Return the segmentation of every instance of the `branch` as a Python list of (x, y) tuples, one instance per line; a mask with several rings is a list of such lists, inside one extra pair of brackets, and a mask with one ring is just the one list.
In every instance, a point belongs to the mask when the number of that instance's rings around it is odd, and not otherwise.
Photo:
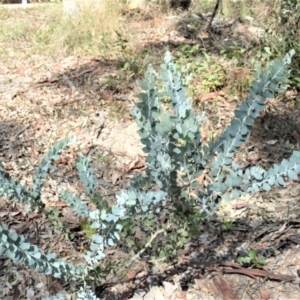
[(207, 27), (207, 31), (211, 31), (211, 26), (214, 19), (216, 15), (218, 10), (221, 5), (222, 0), (217, 0), (214, 10), (209, 23)]

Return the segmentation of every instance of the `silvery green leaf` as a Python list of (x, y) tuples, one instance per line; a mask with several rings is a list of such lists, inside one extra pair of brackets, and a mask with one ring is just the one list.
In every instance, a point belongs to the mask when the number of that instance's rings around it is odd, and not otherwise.
[(267, 183), (264, 183), (262, 187), (264, 190), (264, 191), (268, 191), (267, 192), (271, 190), (271, 186)]
[(214, 191), (215, 190), (219, 193), (223, 193), (221, 194), (225, 193), (226, 189), (227, 191), (228, 186), (224, 183), (219, 182), (215, 182), (213, 186), (214, 187)]
[(236, 199), (240, 197), (241, 195), (241, 191), (236, 189), (233, 189), (231, 193), (233, 199)]
[(120, 237), (118, 233), (116, 232), (113, 233), (115, 239), (118, 240), (120, 240)]
[(145, 91), (147, 91), (149, 88), (148, 82), (147, 81), (143, 81), (139, 83), (139, 86)]
[(174, 153), (179, 154), (181, 153), (181, 150), (178, 148), (174, 148), (173, 151)]
[(122, 214), (122, 208), (114, 206), (112, 208), (112, 213), (116, 216), (118, 216)]
[(298, 180), (298, 174), (293, 170), (288, 170), (287, 174), (290, 179), (294, 180)]
[(96, 234), (92, 236), (92, 238), (95, 243), (99, 244), (103, 244), (103, 238), (100, 236)]
[(110, 246), (110, 247), (114, 245), (115, 244), (113, 240), (110, 238), (109, 238), (107, 242), (108, 246)]
[(165, 56), (164, 60), (166, 64), (171, 63), (172, 59), (171, 54), (168, 50), (165, 55)]
[(258, 185), (255, 183), (255, 185), (254, 183), (252, 187), (253, 189), (254, 194), (255, 192), (259, 192), (260, 189)]
[(117, 224), (116, 227), (117, 230), (120, 231), (122, 230), (123, 226), (119, 224)]
[(254, 173), (253, 175), (256, 180), (262, 180), (263, 178), (262, 174), (258, 173)]
[(280, 186), (285, 186), (285, 182), (281, 176), (278, 176), (276, 179), (276, 183)]

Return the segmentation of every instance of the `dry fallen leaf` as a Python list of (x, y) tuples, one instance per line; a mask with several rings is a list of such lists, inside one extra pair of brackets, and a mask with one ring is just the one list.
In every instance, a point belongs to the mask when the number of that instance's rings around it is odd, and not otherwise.
[(206, 244), (209, 234), (210, 233), (207, 232), (203, 233), (201, 236), (200, 234), (199, 240), (201, 244)]
[(201, 100), (202, 102), (214, 99), (219, 96), (225, 96), (225, 92), (223, 91), (215, 91), (217, 92), (213, 92), (202, 95)]
[(63, 216), (59, 218), (61, 220), (59, 221), (63, 221), (67, 223), (69, 224), (67, 225), (71, 225), (76, 227), (79, 223), (79, 218), (74, 212), (71, 208), (67, 207), (62, 210), (62, 212)]
[(51, 203), (50, 207), (56, 207), (61, 208), (68, 207), (68, 203), (67, 205), (66, 202), (62, 201), (56, 201)]
[(291, 133), (294, 138), (298, 141), (300, 141), (300, 134), (295, 130)]
[(113, 184), (115, 185), (120, 177), (121, 177), (121, 174), (117, 171), (112, 171), (111, 178)]
[(204, 181), (206, 174), (204, 171), (198, 178), (197, 180), (200, 185), (202, 185)]
[(230, 202), (232, 208), (237, 209), (248, 208), (249, 206), (249, 202), (245, 200), (233, 200), (232, 202), (231, 200), (231, 204)]
[(266, 144), (270, 145), (274, 145), (279, 141), (277, 140), (269, 140), (265, 142), (267, 143)]
[(260, 294), (261, 298), (261, 300), (266, 300), (270, 299), (270, 295), (269, 292), (263, 289), (259, 289)]
[(216, 276), (212, 279), (212, 283), (214, 286), (217, 293), (221, 296), (223, 300), (237, 300), (239, 299), (232, 288), (229, 283), (221, 274), (217, 273), (215, 274), (218, 276)]
[(296, 276), (292, 275), (281, 274), (277, 274), (271, 273), (267, 271), (259, 269), (249, 269), (245, 268), (233, 269), (226, 269), (226, 268), (222, 270), (224, 271), (222, 272), (230, 274), (234, 273), (243, 274), (251, 277), (255, 279), (255, 276), (264, 277), (269, 278), (275, 280), (281, 280), (283, 281), (288, 280), (292, 280), (296, 278)]
[(10, 217), (14, 217), (20, 214), (22, 212), (20, 211), (14, 211), (10, 212), (0, 212), (0, 217), (3, 217), (9, 215)]
[(51, 286), (51, 290), (53, 291), (53, 294), (56, 294), (64, 290), (63, 286), (61, 284), (58, 280), (58, 279), (53, 278)]
[(17, 285), (16, 284), (13, 288), (12, 300), (16, 300), (20, 299), (20, 294), (21, 296), (20, 290), (19, 290)]
[(278, 233), (280, 233), (284, 231), (286, 227), (286, 223), (287, 225), (286, 221), (278, 231)]

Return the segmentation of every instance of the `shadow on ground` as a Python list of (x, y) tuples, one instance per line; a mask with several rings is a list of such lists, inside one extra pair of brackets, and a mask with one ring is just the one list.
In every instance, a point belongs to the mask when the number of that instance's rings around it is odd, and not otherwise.
[[(298, 267), (296, 262), (291, 268), (281, 258), (293, 250), (297, 262), (300, 258), (299, 245), (300, 241), (299, 228), (299, 209), (297, 214), (290, 214), (288, 218), (275, 219), (271, 217), (243, 218), (231, 223), (226, 229), (224, 223), (217, 220), (211, 220), (204, 224), (198, 225), (203, 229), (203, 233), (199, 235), (199, 239), (193, 239), (184, 251), (177, 251), (178, 258), (177, 262), (165, 267), (165, 271), (157, 272), (157, 268), (145, 259), (144, 262), (147, 266), (147, 271), (143, 270), (138, 271), (135, 277), (129, 280), (109, 282), (96, 287), (97, 296), (103, 299), (127, 299), (133, 297), (141, 298), (151, 291), (152, 286), (163, 286), (164, 282), (175, 284), (175, 278), (182, 291), (187, 291), (198, 280), (212, 278), (215, 273), (224, 274), (236, 294), (242, 299), (243, 288), (237, 280), (238, 277), (232, 277), (233, 273), (245, 277), (252, 295), (258, 300), (259, 292), (253, 283), (268, 277), (274, 289), (278, 282), (282, 282), (286, 289), (294, 289), (294, 285), (291, 280), (296, 278)], [(236, 260), (240, 257), (249, 257), (249, 249), (254, 249), (258, 260), (253, 259), (247, 263), (241, 264)], [(265, 261), (265, 265), (259, 265), (258, 261)], [(145, 256), (151, 256), (151, 248)], [(116, 293), (115, 290), (123, 290), (123, 293)], [(278, 258), (280, 262), (274, 263)], [(128, 277), (132, 272), (128, 271)], [(287, 287), (289, 281), (291, 287)], [(206, 240), (202, 239), (205, 235)]]

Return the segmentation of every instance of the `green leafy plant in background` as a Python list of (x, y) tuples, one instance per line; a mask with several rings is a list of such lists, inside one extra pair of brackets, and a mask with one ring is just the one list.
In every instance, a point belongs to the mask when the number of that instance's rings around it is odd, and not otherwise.
[(231, 230), (233, 226), (234, 225), (232, 220), (230, 220), (224, 219), (222, 222), (222, 224), (225, 230)]
[[(201, 80), (201, 85), (203, 93), (207, 93), (215, 91), (221, 88), (225, 83), (226, 75), (225, 77), (226, 71), (222, 63), (223, 62), (214, 59), (208, 54), (207, 54), (205, 50), (195, 46), (186, 45), (181, 47), (179, 51), (180, 55), (178, 59), (177, 64), (185, 67), (186, 72), (190, 72), (199, 80)], [(199, 56), (195, 57), (196, 54), (199, 54)]]
[(223, 57), (224, 59), (228, 58), (237, 61), (241, 58), (239, 57), (243, 57), (244, 53), (248, 50), (247, 49), (239, 46), (236, 46), (232, 45), (234, 46), (229, 46), (229, 47), (220, 51), (220, 53)]
[(237, 259), (239, 263), (240, 263), (243, 265), (249, 265), (253, 268), (261, 268), (266, 265), (266, 259), (258, 256), (255, 250), (251, 249), (250, 249), (247, 256), (242, 256)]
[(54, 228), (57, 232), (60, 232), (61, 236), (62, 236), (67, 239), (71, 240), (74, 238), (74, 234), (71, 233), (69, 229), (66, 225), (66, 222), (60, 220), (60, 217), (62, 217), (62, 212), (56, 209), (48, 208), (44, 210), (46, 211), (45, 212), (47, 217), (51, 222), (53, 224)]
[(285, 49), (292, 48), (296, 49), (296, 54), (293, 60), (292, 71), (293, 77), (292, 75), (290, 79), (290, 83), (294, 85), (299, 89), (300, 87), (300, 74), (299, 70), (300, 64), (300, 55), (299, 57), (300, 45), (299, 31), (300, 29), (300, 5), (299, 1), (295, 0), (283, 0), (281, 6), (282, 4), (281, 15), (281, 23), (285, 29), (285, 31), (283, 34), (285, 42)]
[[(139, 127), (139, 132), (147, 158), (147, 168), (144, 172), (133, 177), (129, 189), (120, 191), (113, 206), (108, 206), (97, 193), (96, 177), (88, 158), (80, 156), (76, 165), (87, 196), (97, 202), (97, 209), (93, 210), (78, 196), (66, 191), (61, 192), (61, 196), (79, 216), (84, 217), (96, 233), (92, 236), (90, 248), (84, 255), (86, 263), (75, 266), (48, 252), (43, 253), (22, 236), (10, 231), (4, 226), (0, 225), (0, 255), (4, 255), (16, 262), (23, 263), (36, 271), (66, 280), (71, 283), (82, 283), (83, 288), (77, 289), (77, 299), (98, 299), (89, 286), (91, 282), (89, 275), (97, 270), (101, 269), (101, 261), (105, 256), (105, 250), (119, 243), (121, 235), (136, 233), (128, 230), (127, 224), (135, 220), (148, 220), (149, 232), (142, 245), (137, 245), (134, 239), (132, 245), (138, 250), (132, 253), (132, 258), (119, 269), (113, 271), (122, 273), (127, 266), (139, 257), (157, 241), (158, 253), (163, 257), (172, 257), (177, 248), (183, 246), (189, 238), (190, 231), (196, 232), (202, 220), (208, 220), (217, 210), (221, 199), (230, 200), (246, 194), (270, 190), (272, 186), (285, 187), (285, 177), (296, 181), (300, 172), (300, 152), (294, 151), (290, 158), (267, 170), (257, 166), (245, 169), (243, 165), (236, 164), (233, 159), (236, 152), (247, 139), (256, 119), (265, 107), (267, 98), (273, 98), (275, 93), (284, 90), (289, 73), (287, 69), (294, 52), (290, 51), (282, 61), (275, 61), (266, 67), (264, 73), (258, 66), (257, 73), (249, 91), (249, 95), (235, 112), (235, 116), (229, 125), (219, 137), (206, 145), (201, 142), (201, 133), (199, 129), (199, 123), (204, 121), (204, 114), (196, 115), (192, 107), (192, 100), (186, 96), (186, 83), (190, 78), (182, 78), (183, 71), (172, 60), (168, 51), (165, 57), (165, 61), (159, 73), (150, 65), (144, 81), (139, 84), (143, 91), (138, 96), (140, 102), (134, 105), (132, 113)], [(40, 195), (46, 177), (61, 153), (67, 146), (70, 141), (66, 139), (56, 144), (43, 159), (34, 174), (32, 188), (21, 185), (2, 169), (0, 171), (1, 195), (16, 200), (27, 207), (26, 212), (45, 208)], [(165, 221), (157, 222), (153, 226), (153, 218), (166, 216)], [(65, 296), (61, 294), (47, 299), (61, 299)], [(171, 235), (166, 243), (164, 237)]]
[(291, 68), (291, 72), (292, 76), (290, 77), (289, 82), (293, 87), (300, 88), (300, 74), (299, 70), (300, 64), (300, 40), (299, 36), (300, 24), (300, 4), (298, 0), (283, 0), (277, 1), (274, 4), (273, 18), (269, 18), (274, 21), (270, 23), (267, 30), (271, 37), (269, 44), (272, 49), (272, 53), (285, 53), (289, 49), (295, 49), (295, 54), (292, 61)]

